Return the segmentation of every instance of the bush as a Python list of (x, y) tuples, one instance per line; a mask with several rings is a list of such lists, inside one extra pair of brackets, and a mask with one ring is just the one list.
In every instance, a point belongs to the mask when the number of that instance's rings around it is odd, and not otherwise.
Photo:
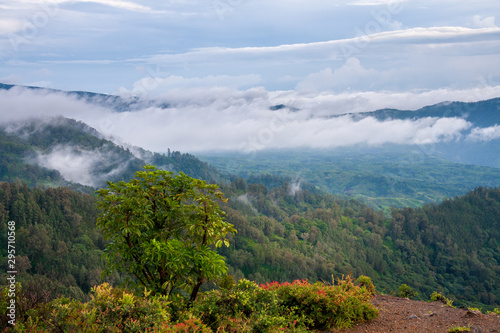
[(309, 328), (317, 329), (344, 328), (348, 328), (352, 326), (357, 322), (372, 319), (378, 317), (378, 311), (369, 301), (371, 293), (367, 291), (366, 287), (355, 286), (350, 276), (339, 280), (336, 285), (329, 286), (322, 283), (309, 284), (306, 280), (297, 280), (292, 283), (276, 284), (267, 284), (264, 288), (277, 290), (282, 303), (286, 308), (292, 309), (311, 321), (304, 324)]
[(440, 293), (439, 293), (435, 291), (431, 294), (430, 299), (432, 301), (440, 301), (448, 306), (453, 307), (453, 301), (447, 298)]
[(453, 333), (466, 332), (470, 332), (470, 327), (466, 327), (460, 326), (462, 327), (453, 327), (448, 330), (448, 333)]
[(165, 297), (139, 297), (125, 290), (111, 287), (106, 283), (92, 288), (91, 300), (87, 303), (83, 303), (67, 298), (60, 298), (29, 311), (27, 320), (16, 325), (18, 330), (22, 327), (32, 330), (36, 328), (51, 332), (144, 332), (164, 328), (170, 317), (168, 310), (168, 302)]
[(367, 291), (371, 294), (375, 294), (376, 290), (375, 291), (375, 287), (370, 277), (362, 275), (358, 277), (359, 278), (355, 281), (361, 286), (359, 287), (365, 287)]
[(279, 332), (283, 331), (301, 333), (314, 329), (328, 330), (336, 328), (348, 328), (360, 321), (372, 319), (378, 316), (378, 310), (368, 302), (372, 294), (369, 290), (374, 290), (370, 279), (366, 277), (359, 279), (360, 285), (354, 284), (351, 277), (340, 279), (330, 286), (320, 282), (311, 284), (306, 280), (297, 280), (291, 283), (269, 283), (259, 286), (254, 282), (243, 279), (238, 281), (233, 287), (205, 292), (190, 307), (185, 297), (176, 295), (166, 296), (152, 296), (147, 291), (143, 297), (121, 288), (113, 288), (105, 283), (92, 289), (91, 301), (85, 303), (67, 298), (59, 298), (48, 303), (40, 304), (26, 313), (11, 330), (23, 332), (150, 332), (198, 332), (202, 333), (217, 332), (250, 333)]
[(418, 293), (412, 289), (412, 288), (405, 284), (403, 284), (398, 288), (398, 292), (397, 296), (399, 297), (406, 298), (417, 297), (418, 295)]
[(199, 316), (213, 331), (226, 332), (273, 332), (281, 330), (286, 330), (290, 332), (305, 332), (309, 329), (347, 328), (360, 321), (372, 319), (378, 316), (378, 310), (368, 302), (372, 294), (368, 290), (375, 290), (369, 278), (361, 278), (364, 282), (363, 286), (355, 285), (350, 277), (338, 281), (336, 285), (326, 285), (322, 283), (311, 284), (306, 280), (297, 280), (291, 283), (287, 282), (283, 283), (273, 282), (258, 286), (253, 282), (243, 279), (239, 281), (231, 290), (226, 289), (216, 290), (204, 293), (194, 307), (194, 315)]

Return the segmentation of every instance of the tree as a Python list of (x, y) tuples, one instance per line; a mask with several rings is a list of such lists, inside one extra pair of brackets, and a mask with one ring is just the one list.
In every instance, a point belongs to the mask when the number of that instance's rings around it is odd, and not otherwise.
[(192, 178), (182, 173), (175, 175), (171, 172), (156, 169), (148, 164), (143, 171), (138, 171), (130, 182), (108, 182), (108, 187), (97, 191), (100, 200), (97, 206), (103, 210), (96, 222), (105, 239), (110, 241), (104, 255), (107, 262), (105, 273), (110, 273), (116, 270), (124, 272), (136, 278), (135, 284), (142, 285), (156, 294), (169, 295), (177, 287), (191, 293), (190, 302), (194, 301), (200, 287), (205, 280), (214, 280), (226, 273), (227, 269), (224, 258), (213, 250), (229, 243), (225, 235), (236, 232), (232, 225), (224, 220), (224, 213), (216, 202), (224, 198), (217, 185), (208, 184), (204, 181)]

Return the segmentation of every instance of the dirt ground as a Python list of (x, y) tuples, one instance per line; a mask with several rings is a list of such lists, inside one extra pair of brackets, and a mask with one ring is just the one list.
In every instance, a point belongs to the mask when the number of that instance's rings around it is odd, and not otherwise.
[(489, 333), (496, 332), (500, 333), (500, 315), (484, 314), (472, 312), (466, 309), (454, 308), (447, 306), (438, 301), (434, 302), (416, 301), (392, 296), (382, 295), (377, 295), (372, 302), (380, 311), (379, 317), (377, 319), (357, 325), (351, 329), (338, 331), (338, 333), (358, 333), (373, 332), (380, 333), (391, 332), (404, 333), (408, 332), (431, 333), (447, 333), (451, 327), (466, 327), (470, 328), (470, 332), (479, 333)]

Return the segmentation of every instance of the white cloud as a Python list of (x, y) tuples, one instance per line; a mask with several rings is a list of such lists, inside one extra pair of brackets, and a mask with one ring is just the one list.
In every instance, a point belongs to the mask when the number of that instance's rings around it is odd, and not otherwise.
[[(48, 117), (60, 115), (83, 121), (109, 137), (156, 152), (164, 152), (169, 148), (186, 152), (196, 152), (208, 150), (234, 150), (253, 151), (267, 148), (322, 147), (334, 147), (359, 144), (380, 145), (385, 143), (422, 144), (462, 139), (471, 126), (466, 120), (454, 118), (428, 118), (415, 121), (397, 120), (380, 121), (370, 118), (355, 120), (349, 116), (331, 117), (340, 114), (371, 111), (384, 108), (415, 109), (447, 100), (472, 101), (500, 96), (500, 86), (480, 86), (467, 90), (454, 90), (448, 89), (406, 92), (348, 92), (338, 93), (326, 92), (268, 91), (262, 87), (244, 90), (222, 87), (215, 88), (173, 89), (158, 95), (155, 100), (168, 104), (168, 108), (145, 106), (129, 112), (117, 112), (70, 97), (62, 93), (44, 90), (14, 89), (0, 92), (0, 109), (7, 111), (0, 113), (0, 122), (4, 123), (37, 117)], [(65, 154), (79, 161), (79, 155), (70, 150), (61, 149), (39, 160), (46, 165), (56, 165), (66, 163)], [(498, 132), (498, 127), (487, 130), (472, 130), (472, 138), (483, 138), (494, 137)], [(270, 106), (281, 104), (291, 107), (271, 112)], [(353, 59), (349, 66), (357, 67), (357, 62)]]
[(497, 42), (500, 35), (500, 28), (492, 27), (488, 28), (474, 29), (459, 27), (431, 27), (429, 28), (414, 28), (403, 30), (377, 32), (379, 33), (365, 34), (352, 38), (333, 40), (328, 41), (294, 44), (285, 44), (276, 46), (231, 48), (225, 47), (211, 47), (194, 49), (186, 53), (172, 54), (159, 54), (148, 59), (151, 63), (158, 64), (173, 62), (185, 63), (204, 57), (253, 57), (265, 55), (278, 55), (288, 57), (301, 57), (309, 55), (313, 58), (333, 59), (338, 58), (345, 58), (346, 54), (345, 50), (351, 46), (355, 48), (361, 48), (372, 43), (377, 43), (385, 45), (392, 44), (398, 44), (402, 47), (411, 44), (432, 46), (438, 43), (448, 44), (469, 42), (473, 43), (484, 41), (492, 41)]
[(21, 30), (26, 23), (24, 21), (16, 19), (4, 18), (0, 18), (0, 36), (5, 35), (10, 35), (15, 33)]
[(479, 15), (475, 15), (473, 18), (474, 25), (479, 28), (497, 28), (496, 24), (495, 23), (495, 17), (493, 16), (491, 16), (483, 18)]
[(83, 118), (87, 119), (92, 117), (99, 118), (111, 111), (95, 105), (91, 105), (79, 100), (75, 97), (71, 97), (61, 92), (57, 92), (43, 89), (34, 90), (16, 87), (9, 90), (0, 90), (0, 119), (0, 123), (12, 122), (35, 118), (46, 118), (55, 117), (60, 115), (71, 118), (79, 119)]
[[(72, 147), (59, 146), (55, 146), (49, 154), (39, 154), (37, 157), (35, 162), (39, 165), (46, 168), (58, 170), (65, 179), (71, 181), (78, 182), (84, 185), (88, 185), (92, 186), (95, 185), (95, 180), (92, 174), (94, 163), (95, 154), (99, 154), (99, 151), (94, 152), (88, 151), (76, 152)], [(98, 156), (98, 158), (102, 158), (104, 156)]]
[[(54, 169), (60, 172), (64, 179), (85, 185), (92, 186), (100, 186), (111, 177), (120, 173), (127, 167), (128, 161), (123, 161), (118, 165), (115, 164), (120, 158), (113, 153), (102, 148), (93, 150), (87, 150), (64, 145), (58, 145), (53, 147), (49, 153), (43, 153), (39, 152), (33, 162), (43, 167), (50, 169)], [(112, 169), (109, 173), (99, 174), (99, 171), (104, 169)]]
[(53, 5), (59, 5), (67, 3), (86, 3), (96, 3), (116, 8), (134, 11), (143, 12), (152, 12), (151, 8), (130, 1), (114, 0), (18, 0), (18, 8), (28, 5), (32, 6)]
[(188, 90), (202, 88), (214, 88), (218, 87), (239, 88), (251, 87), (261, 82), (261, 77), (255, 74), (234, 76), (225, 75), (215, 76), (212, 75), (201, 78), (196, 77), (188, 78), (173, 75), (164, 78), (160, 76), (159, 77), (157, 72), (146, 68), (145, 71), (148, 72), (148, 76), (135, 82), (132, 89), (130, 91), (125, 88), (121, 88), (116, 92), (121, 95), (148, 96), (160, 95), (166, 92), (174, 90), (180, 90), (181, 95), (183, 90)]
[(381, 82), (383, 74), (375, 70), (364, 68), (356, 57), (352, 57), (347, 60), (343, 66), (332, 72), (331, 68), (327, 68), (317, 73), (313, 73), (308, 76), (297, 85), (298, 90), (312, 91), (335, 90), (344, 90), (349, 89), (352, 87), (361, 90), (368, 88), (374, 82)]
[(500, 138), (500, 125), (496, 125), (491, 127), (483, 128), (474, 128), (468, 136), (468, 140), (472, 141), (477, 142), (483, 141), (486, 142)]

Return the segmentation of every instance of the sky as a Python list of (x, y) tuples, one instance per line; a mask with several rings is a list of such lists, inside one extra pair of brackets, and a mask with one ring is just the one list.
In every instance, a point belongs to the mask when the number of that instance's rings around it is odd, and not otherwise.
[[(172, 106), (168, 109), (147, 107), (133, 112), (119, 113), (77, 101), (62, 94), (16, 90), (0, 93), (0, 121), (11, 121), (35, 115), (65, 115), (83, 121), (117, 140), (161, 152), (168, 148), (191, 152), (219, 149), (250, 149), (305, 147), (331, 147), (356, 144), (411, 143), (417, 144), (457, 138), (466, 130), (471, 130), (470, 124), (462, 120), (429, 119), (416, 123), (378, 122), (373, 119), (358, 122), (348, 118), (324, 119), (329, 116), (352, 112), (370, 111), (387, 107), (411, 110), (445, 101), (477, 101), (500, 96), (500, 1), (422, 0), (392, 1), (382, 0), (164, 0), (0, 0), (0, 83), (37, 86), (65, 90), (78, 90), (162, 100)], [(500, 129), (492, 124), (491, 128), (472, 130), (494, 139), (500, 136)], [(271, 113), (268, 106), (284, 103), (291, 108)]]

